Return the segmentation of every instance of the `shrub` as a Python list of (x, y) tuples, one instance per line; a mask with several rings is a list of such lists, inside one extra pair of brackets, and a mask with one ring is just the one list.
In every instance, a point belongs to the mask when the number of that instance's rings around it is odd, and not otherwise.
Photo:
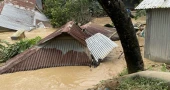
[(44, 12), (46, 15), (50, 20), (54, 28), (55, 27), (59, 27), (63, 25), (67, 22), (71, 20), (76, 21), (74, 22), (79, 22), (83, 24), (84, 24), (90, 21), (91, 20), (90, 9), (89, 11), (90, 0), (44, 0), (44, 6), (45, 4)]
[(33, 39), (24, 39), (20, 41), (13, 44), (10, 44), (10, 43), (6, 41), (0, 40), (0, 62), (4, 62), (13, 57), (17, 55), (18, 54), (22, 53), (22, 52), (38, 43), (41, 39), (41, 37), (37, 37)]

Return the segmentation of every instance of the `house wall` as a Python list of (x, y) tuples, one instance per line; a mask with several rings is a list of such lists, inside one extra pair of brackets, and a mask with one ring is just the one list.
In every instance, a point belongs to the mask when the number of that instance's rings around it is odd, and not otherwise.
[(85, 46), (75, 39), (69, 35), (67, 34), (61, 34), (61, 35), (47, 42), (43, 45), (39, 46), (43, 49), (46, 50), (48, 50), (48, 53), (47, 51), (45, 55), (42, 51), (42, 53), (46, 58), (46, 55), (48, 55), (52, 54), (53, 51), (57, 52), (53, 55), (56, 55), (49, 58), (52, 60), (56, 60), (54, 62), (56, 61), (56, 65), (59, 66), (68, 66), (72, 65), (70, 66), (79, 65), (90, 65), (92, 61), (91, 58), (90, 53), (87, 47), (88, 46)]
[(150, 10), (147, 10), (147, 23), (145, 35), (145, 46), (144, 57), (154, 61), (157, 61), (165, 63), (170, 63), (170, 34), (169, 36), (170, 32), (170, 9), (154, 9)]
[(90, 57), (91, 57), (89, 53), (89, 51), (87, 47), (88, 46), (85, 46), (71, 36), (67, 34), (61, 34), (60, 36), (56, 37), (45, 44), (44, 44), (43, 48), (54, 48), (62, 51), (63, 54), (65, 54), (69, 51), (73, 50), (74, 51), (80, 52), (84, 52)]

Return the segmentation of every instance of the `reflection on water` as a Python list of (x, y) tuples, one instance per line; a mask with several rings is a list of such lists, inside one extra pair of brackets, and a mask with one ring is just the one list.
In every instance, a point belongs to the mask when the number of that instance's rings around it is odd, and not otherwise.
[(88, 88), (91, 87), (99, 82), (99, 81), (111, 78), (121, 72), (124, 66), (124, 62), (121, 58), (121, 60), (116, 59), (118, 58), (116, 56), (115, 58), (111, 60), (107, 60), (106, 62), (101, 63), (99, 67), (95, 68), (91, 68), (86, 66), (77, 66), (61, 67), (49, 68), (45, 69), (41, 69), (33, 71), (29, 71), (12, 73), (8, 74), (0, 75), (0, 90), (83, 90)]

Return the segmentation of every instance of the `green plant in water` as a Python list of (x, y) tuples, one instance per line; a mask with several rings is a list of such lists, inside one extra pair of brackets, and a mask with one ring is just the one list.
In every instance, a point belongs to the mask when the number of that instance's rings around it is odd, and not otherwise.
[(9, 42), (2, 40), (0, 40), (0, 62), (4, 62), (13, 57), (21, 53), (27, 49), (33, 46), (38, 43), (41, 39), (41, 37), (35, 37), (37, 38), (30, 39), (26, 39), (20, 40), (20, 41), (13, 44), (10, 44)]

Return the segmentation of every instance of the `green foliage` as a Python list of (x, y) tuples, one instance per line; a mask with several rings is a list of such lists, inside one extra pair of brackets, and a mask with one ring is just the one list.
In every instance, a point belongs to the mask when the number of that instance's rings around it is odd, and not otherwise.
[(50, 20), (54, 28), (55, 27), (59, 27), (63, 25), (67, 22), (71, 20), (82, 23), (83, 24), (89, 22), (91, 19), (90, 11), (89, 10), (90, 0), (44, 0), (45, 7), (44, 12), (48, 17)]
[(118, 82), (120, 83), (119, 86), (115, 89), (118, 90), (168, 90), (168, 86), (165, 84), (167, 83), (161, 80), (142, 77), (137, 76), (132, 78), (127, 78)]
[(142, 16), (146, 16), (146, 10), (137, 10), (136, 12), (135, 19), (137, 19)]
[(119, 75), (119, 76), (123, 76), (128, 74), (128, 72), (127, 68), (123, 70)]
[(161, 69), (161, 71), (165, 72), (169, 72), (168, 68), (167, 70), (167, 65), (164, 63), (163, 62)]
[(103, 8), (102, 7), (98, 2), (97, 0), (91, 0), (91, 3), (89, 9), (90, 9), (90, 13), (91, 13), (93, 17), (99, 17), (107, 15)]
[(18, 54), (22, 53), (22, 52), (38, 43), (41, 39), (41, 37), (37, 37), (33, 39), (26, 39), (20, 40), (20, 41), (13, 44), (10, 44), (10, 43), (6, 41), (0, 40), (0, 62), (4, 62), (13, 57), (17, 55)]

